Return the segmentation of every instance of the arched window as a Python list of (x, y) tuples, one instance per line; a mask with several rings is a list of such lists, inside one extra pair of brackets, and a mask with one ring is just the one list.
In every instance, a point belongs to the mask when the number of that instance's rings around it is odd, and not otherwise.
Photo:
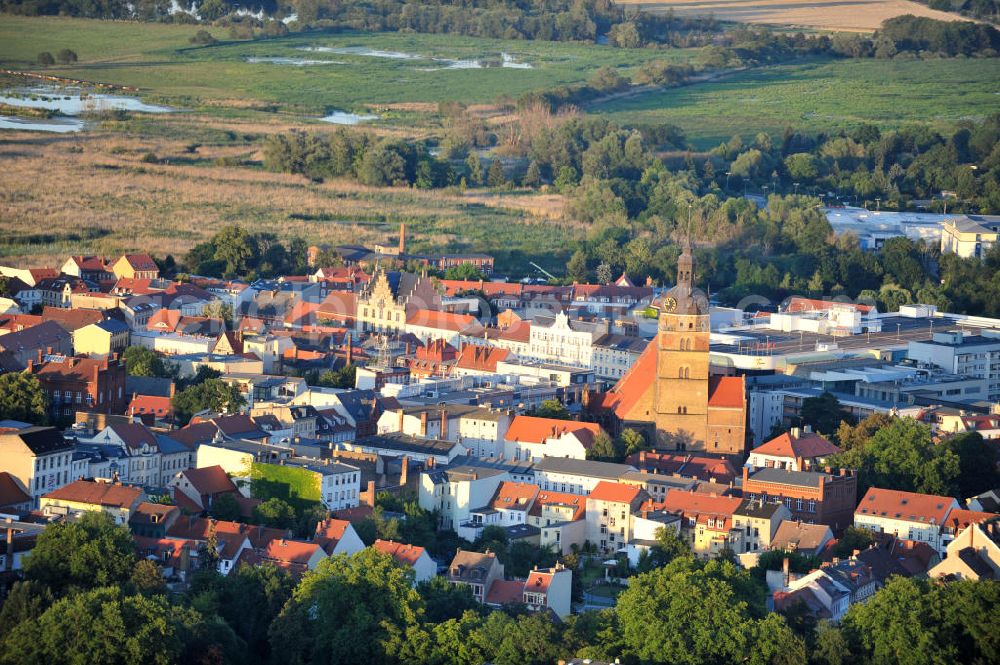
[(678, 378), (683, 379), (690, 378), (690, 367), (684, 366), (679, 368), (678, 373)]

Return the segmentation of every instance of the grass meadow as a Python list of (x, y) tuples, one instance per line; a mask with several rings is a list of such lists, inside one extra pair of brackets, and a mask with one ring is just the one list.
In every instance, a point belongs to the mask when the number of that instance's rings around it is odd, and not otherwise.
[(947, 132), (957, 120), (981, 118), (1000, 109), (1000, 58), (911, 61), (861, 60), (822, 60), (750, 70), (716, 81), (676, 88), (590, 107), (587, 111), (606, 114), (621, 123), (670, 122), (683, 128), (696, 147), (709, 148), (737, 134), (747, 137), (763, 131), (779, 136), (787, 126), (810, 131), (835, 131), (866, 122), (888, 129), (911, 123), (928, 123)]

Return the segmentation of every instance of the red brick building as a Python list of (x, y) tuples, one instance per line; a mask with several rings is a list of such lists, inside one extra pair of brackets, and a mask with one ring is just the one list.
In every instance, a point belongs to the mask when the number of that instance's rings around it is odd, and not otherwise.
[(852, 524), (854, 510), (857, 503), (857, 478), (852, 470), (839, 469), (835, 472), (828, 467), (823, 472), (813, 471), (794, 471), (786, 469), (764, 468), (755, 470), (743, 467), (743, 496), (748, 499), (784, 503), (792, 514), (792, 519), (809, 523), (827, 524), (836, 532)]
[(108, 414), (123, 414), (127, 408), (129, 396), (125, 393), (126, 365), (114, 355), (101, 359), (96, 359), (67, 356), (48, 356), (44, 358), (39, 354), (38, 362), (29, 362), (27, 370), (37, 377), (50, 402), (50, 416), (56, 420), (72, 418), (77, 411)]

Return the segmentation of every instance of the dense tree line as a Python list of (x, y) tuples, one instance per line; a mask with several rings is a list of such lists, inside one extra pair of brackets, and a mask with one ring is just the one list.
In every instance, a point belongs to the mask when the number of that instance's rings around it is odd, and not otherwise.
[(938, 584), (895, 578), (865, 603), (853, 605), (839, 626), (766, 612), (763, 577), (728, 560), (696, 561), (684, 548), (664, 537), (666, 551), (631, 580), (614, 609), (578, 614), (559, 622), (544, 614), (529, 614), (515, 604), (494, 612), (477, 604), (467, 588), (453, 586), (440, 578), (413, 587), (411, 571), (398, 566), (391, 557), (368, 549), (350, 557), (341, 555), (325, 560), (298, 582), (275, 566), (241, 567), (223, 578), (207, 556), (186, 591), (168, 594), (155, 563), (137, 558), (129, 531), (104, 514), (89, 514), (78, 522), (52, 525), (39, 537), (35, 552), (26, 560), (23, 579), (13, 584), (0, 610), (0, 663), (94, 662), (131, 664), (212, 663), (349, 663), (547, 665), (570, 657), (617, 659), (624, 663), (715, 663), (739, 661), (758, 664), (996, 662), (1000, 646), (991, 615), (1000, 597), (1000, 582)]
[(991, 21), (995, 23), (1000, 19), (1000, 0), (915, 0), (937, 10), (958, 13), (964, 16)]
[(251, 233), (239, 225), (224, 227), (209, 240), (195, 246), (184, 256), (184, 265), (189, 273), (205, 276), (247, 279), (264, 278), (276, 275), (301, 274), (307, 269), (307, 244), (300, 238), (292, 238), (286, 246), (274, 234), (265, 232)]
[(378, 139), (367, 133), (341, 129), (330, 134), (308, 134), (296, 131), (270, 136), (264, 145), (264, 167), (271, 171), (301, 174), (318, 181), (328, 177), (348, 177), (370, 186), (414, 186), (427, 189), (449, 186), (457, 183), (456, 172), (448, 162), (431, 157), (423, 142), (410, 142), (398, 139)]

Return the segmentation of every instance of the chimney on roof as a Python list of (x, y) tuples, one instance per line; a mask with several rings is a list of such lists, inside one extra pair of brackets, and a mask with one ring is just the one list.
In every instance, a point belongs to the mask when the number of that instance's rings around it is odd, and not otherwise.
[(405, 252), (405, 223), (401, 223), (400, 226), (398, 247), (398, 251), (399, 255), (403, 255)]
[(435, 458), (431, 456), (427, 458), (426, 463), (426, 468), (431, 469), (435, 468), (435, 463), (436, 465)]
[(784, 587), (788, 587), (790, 580), (790, 560), (787, 556), (782, 559), (782, 567), (783, 581)]
[(409, 459), (407, 455), (403, 455), (401, 459), (401, 471), (399, 483), (400, 486), (406, 486), (408, 481), (408, 477)]
[(428, 416), (426, 411), (422, 411), (420, 417), (420, 437), (427, 437), (427, 430)]
[(442, 409), (440, 413), (440, 440), (447, 440), (448, 432), (448, 415), (446, 410)]

